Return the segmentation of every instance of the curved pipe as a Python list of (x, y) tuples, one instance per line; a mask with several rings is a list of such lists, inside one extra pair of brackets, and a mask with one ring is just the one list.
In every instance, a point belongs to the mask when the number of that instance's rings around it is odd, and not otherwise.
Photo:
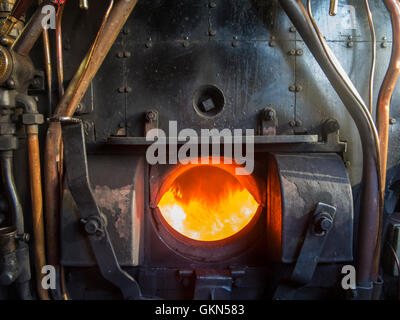
[(383, 0), (386, 6), (391, 15), (393, 34), (393, 41), (391, 59), (388, 69), (379, 92), (377, 108), (377, 124), (381, 147), (381, 165), (382, 169), (381, 171), (383, 184), (382, 187), (384, 190), (386, 179), (387, 155), (388, 149), (389, 127), (389, 116), (391, 100), (400, 71), (400, 3), (396, 0)]
[[(118, 0), (112, 10), (113, 0), (111, 2), (94, 43), (90, 50), (82, 62), (77, 72), (71, 81), (56, 110), (54, 115), (57, 117), (64, 116), (73, 116), (78, 104), (84, 95), (88, 87), (101, 65), (122, 28), (138, 0)], [(45, 194), (46, 216), (46, 226), (49, 264), (58, 265), (58, 241), (60, 181), (57, 163), (60, 161), (61, 141), (61, 128), (59, 123), (51, 122), (47, 131), (45, 153)]]
[[(379, 92), (377, 107), (377, 124), (380, 141), (380, 171), (382, 184), (381, 185), (381, 192), (384, 196), (386, 184), (387, 159), (388, 153), (389, 129), (390, 105), (392, 97), (400, 71), (400, 5), (398, 0), (383, 0), (386, 6), (391, 15), (393, 39), (391, 58), (389, 66)], [(373, 267), (373, 272), (378, 273), (379, 271), (381, 234), (379, 234), (378, 240), (379, 244), (376, 249)]]
[(371, 287), (371, 282), (376, 281), (377, 275), (371, 274), (372, 268), (372, 263), (378, 235), (380, 211), (379, 178), (378, 172), (379, 168), (379, 159), (377, 147), (379, 144), (373, 125), (368, 117), (369, 113), (365, 106), (361, 103), (358, 95), (344, 81), (336, 66), (331, 63), (331, 59), (325, 50), (302, 3), (298, 0), (279, 0), (281, 5), (302, 37), (304, 41), (312, 53), (335, 90), (354, 120), (360, 133), (363, 152), (363, 177), (361, 195), (362, 202), (361, 202), (359, 230), (359, 253), (357, 259), (357, 282), (359, 286)]
[(371, 60), (371, 64), (369, 80), (369, 110), (372, 116), (373, 111), (373, 107), (374, 85), (374, 80), (376, 64), (376, 37), (374, 24), (372, 14), (370, 9), (369, 0), (365, 0), (365, 6), (367, 13), (370, 30), (371, 38), (371, 47), (372, 53)]
[(24, 225), (23, 212), (16, 188), (13, 172), (13, 151), (0, 151), (0, 158), (1, 176), (2, 182), (5, 187), (5, 192), (8, 199), (9, 204), (11, 208), (13, 220), (13, 224), (15, 225), (18, 234), (24, 234)]

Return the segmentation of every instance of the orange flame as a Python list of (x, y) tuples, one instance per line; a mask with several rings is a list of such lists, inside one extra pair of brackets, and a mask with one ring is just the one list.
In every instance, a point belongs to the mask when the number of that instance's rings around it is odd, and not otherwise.
[(235, 234), (244, 228), (252, 219), (256, 213), (259, 205), (247, 189), (243, 187), (235, 177), (229, 173), (217, 167), (205, 165), (207, 166), (196, 166), (182, 173), (176, 178), (171, 186), (163, 195), (159, 202), (158, 206), (162, 215), (169, 225), (177, 231), (187, 237), (201, 241), (214, 241), (227, 238)]

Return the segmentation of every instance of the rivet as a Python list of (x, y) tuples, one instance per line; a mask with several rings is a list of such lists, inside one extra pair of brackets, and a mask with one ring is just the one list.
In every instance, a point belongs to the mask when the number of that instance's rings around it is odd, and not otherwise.
[(397, 120), (394, 118), (390, 118), (389, 123), (392, 125), (396, 124)]
[(303, 50), (302, 49), (298, 49), (296, 52), (296, 53), (298, 56), (302, 56), (303, 54)]
[(354, 46), (354, 43), (352, 41), (348, 41), (350, 42), (347, 42), (347, 47), (350, 48)]
[(289, 30), (289, 31), (293, 33), (296, 32), (296, 28), (293, 26), (291, 26)]
[(293, 92), (296, 91), (296, 85), (290, 85), (289, 90), (289, 91)]

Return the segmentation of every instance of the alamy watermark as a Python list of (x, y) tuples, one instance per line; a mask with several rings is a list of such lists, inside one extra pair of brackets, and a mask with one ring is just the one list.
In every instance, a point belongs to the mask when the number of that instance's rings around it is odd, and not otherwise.
[(59, 6), (63, 5), (66, 1), (67, 0), (52, 0), (54, 1), (50, 1), (55, 5), (49, 5), (51, 4), (45, 5), (43, 6), (41, 11), (45, 16), (43, 17), (41, 22), (43, 29), (56, 29), (56, 10), (55, 6)]
[[(215, 129), (200, 129), (200, 137), (194, 129), (185, 129), (178, 131), (178, 126), (177, 121), (170, 121), (169, 126), (168, 139), (166, 133), (161, 129), (153, 129), (149, 130), (146, 136), (146, 141), (154, 142), (148, 148), (146, 152), (146, 158), (149, 164), (153, 165), (158, 164), (221, 164), (233, 164), (233, 162), (239, 166), (235, 168), (236, 175), (247, 175), (252, 174), (254, 167), (254, 129), (233, 129), (235, 130), (225, 129), (221, 130)], [(223, 155), (221, 158), (221, 145), (223, 145)]]

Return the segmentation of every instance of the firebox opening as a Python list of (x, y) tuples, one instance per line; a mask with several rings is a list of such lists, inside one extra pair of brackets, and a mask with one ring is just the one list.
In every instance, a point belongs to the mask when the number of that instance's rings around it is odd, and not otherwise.
[(256, 214), (260, 204), (255, 199), (245, 186), (244, 187), (233, 174), (216, 166), (208, 165), (194, 166), (178, 175), (162, 196), (158, 204), (158, 207), (165, 221), (175, 230), (186, 237), (200, 241), (216, 241), (228, 238), (238, 233), (249, 224)]

